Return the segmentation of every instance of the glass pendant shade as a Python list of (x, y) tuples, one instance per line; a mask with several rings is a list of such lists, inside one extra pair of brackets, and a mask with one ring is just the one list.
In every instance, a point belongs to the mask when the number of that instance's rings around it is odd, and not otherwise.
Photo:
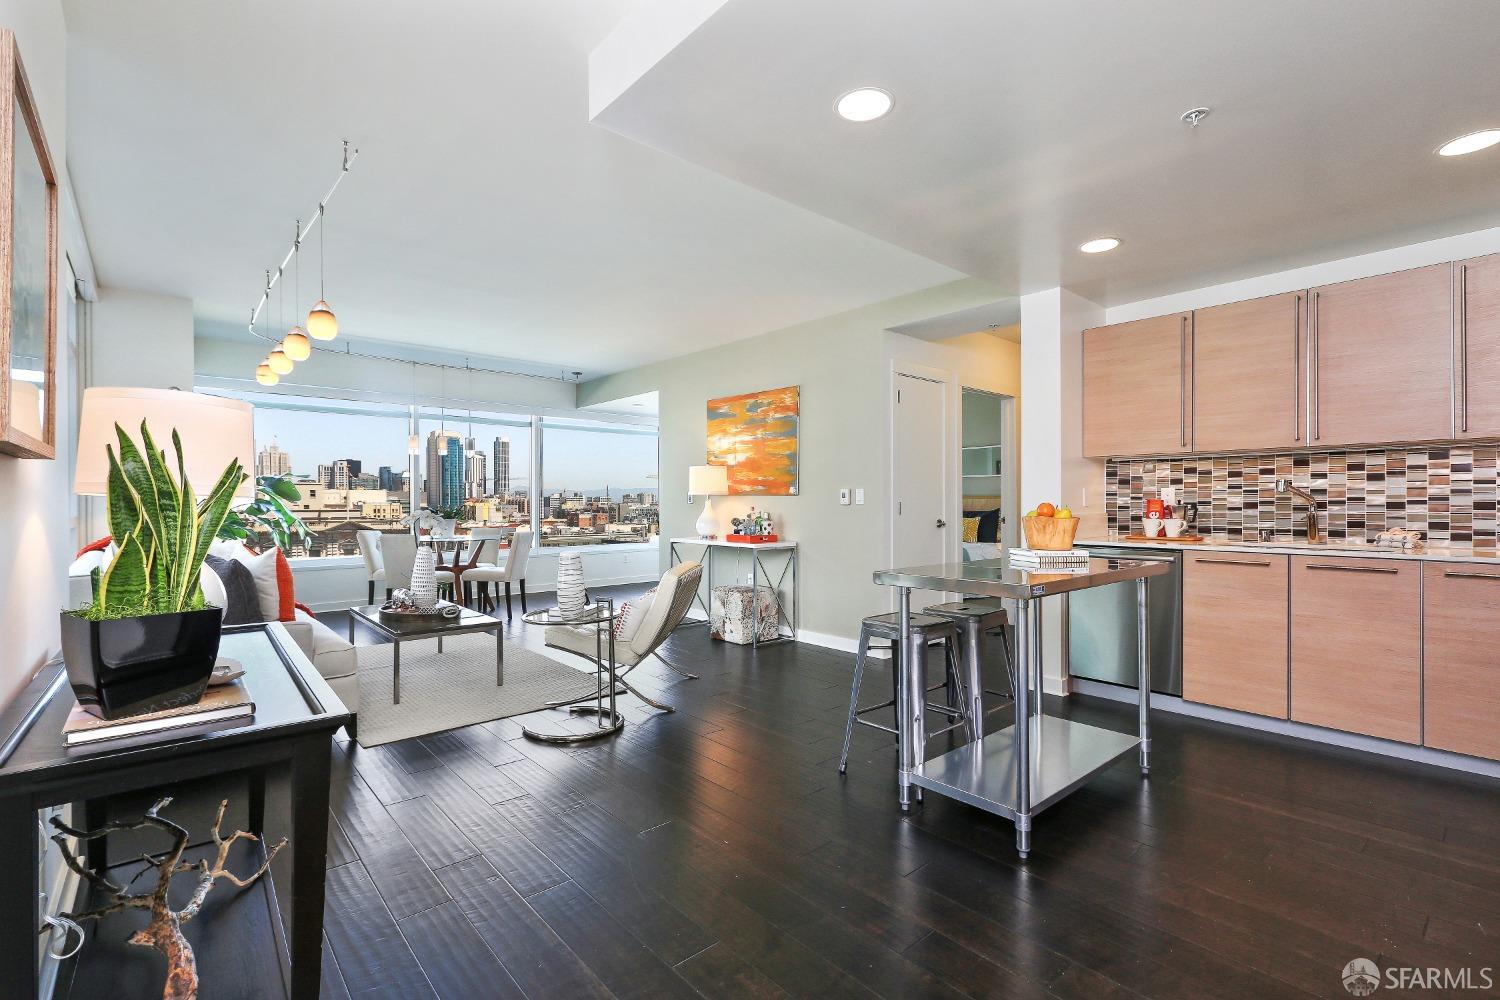
[(420, 444), (418, 435), (410, 435), (408, 439), (408, 450), (409, 454), (414, 456), (419, 454), (420, 448)]
[(303, 361), (310, 357), (312, 349), (311, 341), (300, 326), (292, 329), (282, 341), (281, 348), (286, 355), (294, 361)]
[(294, 365), (292, 360), (285, 352), (279, 344), (270, 354), (266, 362), (272, 371), (279, 375), (289, 374), (293, 369)]
[(279, 381), (279, 376), (270, 367), (268, 363), (263, 362), (257, 366), (255, 376), (258, 383), (265, 386), (275, 386)]
[(313, 306), (306, 319), (306, 329), (313, 339), (323, 341), (332, 340), (337, 336), (338, 326), (336, 317), (326, 300), (319, 299)]

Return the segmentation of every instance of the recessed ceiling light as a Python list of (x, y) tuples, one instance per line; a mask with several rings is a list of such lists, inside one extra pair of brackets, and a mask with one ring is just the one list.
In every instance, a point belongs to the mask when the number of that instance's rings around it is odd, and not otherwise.
[(1111, 237), (1104, 237), (1087, 241), (1079, 246), (1079, 250), (1085, 253), (1093, 254), (1106, 252), (1117, 248), (1120, 244), (1121, 240)]
[(1468, 134), (1454, 139), (1441, 146), (1437, 151), (1441, 156), (1458, 156), (1478, 151), (1500, 143), (1500, 129), (1487, 129)]
[(847, 120), (855, 122), (868, 122), (884, 116), (892, 109), (893, 97), (889, 92), (878, 88), (860, 88), (841, 95), (836, 104), (836, 109), (839, 115)]

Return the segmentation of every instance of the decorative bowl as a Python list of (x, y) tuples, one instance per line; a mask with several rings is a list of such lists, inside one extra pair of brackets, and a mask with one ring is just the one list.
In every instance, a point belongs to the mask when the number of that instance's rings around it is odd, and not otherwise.
[(1070, 551), (1079, 526), (1079, 518), (1062, 518), (1033, 516), (1023, 518), (1023, 529), (1027, 548), (1042, 551)]

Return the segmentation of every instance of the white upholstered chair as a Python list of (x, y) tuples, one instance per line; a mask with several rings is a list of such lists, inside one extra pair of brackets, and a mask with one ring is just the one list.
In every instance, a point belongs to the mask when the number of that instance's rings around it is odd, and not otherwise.
[[(503, 584), (508, 619), (511, 617), (512, 582), (519, 585), (522, 611), (527, 612), (526, 575), (533, 542), (533, 534), (529, 526), (515, 530), (504, 564), (498, 565), (478, 565), (464, 572), (463, 579), (466, 584), (480, 584), (480, 610), (494, 610), (498, 595), (499, 585)], [(492, 596), (489, 589), (490, 584), (496, 584), (496, 593)]]
[(381, 539), (382, 567), (385, 574), (385, 582), (388, 592), (400, 589), (410, 589), (417, 546), (416, 538), (408, 533), (384, 534)]
[(384, 586), (385, 573), (382, 557), (382, 533), (376, 530), (369, 529), (357, 531), (356, 536), (360, 553), (364, 561), (368, 584), (368, 604), (376, 604), (377, 581)]
[[(663, 575), (648, 606), (640, 609), (633, 607), (622, 632), (615, 640), (615, 662), (624, 669), (617, 672), (617, 677), (630, 693), (653, 707), (672, 713), (676, 708), (645, 696), (625, 679), (647, 657), (654, 655), (674, 671), (689, 679), (697, 679), (696, 675), (688, 673), (660, 656), (659, 648), (683, 620), (698, 590), (702, 575), (702, 564), (695, 562), (683, 562), (674, 566)], [(547, 628), (544, 637), (546, 645), (594, 659), (596, 645), (596, 626), (555, 625)]]

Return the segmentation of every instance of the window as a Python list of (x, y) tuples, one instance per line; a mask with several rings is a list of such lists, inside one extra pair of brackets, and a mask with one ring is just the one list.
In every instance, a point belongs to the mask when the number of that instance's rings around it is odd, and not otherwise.
[[(288, 554), (293, 557), (350, 556), (358, 554), (358, 530), (400, 530), (415, 500), (417, 509), (456, 519), (458, 527), (516, 527), (536, 523), (544, 546), (593, 545), (654, 541), (660, 532), (657, 493), (657, 432), (656, 427), (495, 412), (469, 412), (256, 392), (232, 392), (255, 405), (256, 476), (289, 476), (302, 495), (292, 507), (308, 524), (312, 536)], [(533, 434), (542, 435), (542, 482), (530, 476)], [(414, 414), (417, 428), (415, 456), (409, 450), (409, 429)]]
[[(306, 398), (265, 393), (239, 393), (255, 406), (256, 476), (289, 476), (301, 494), (300, 502), (289, 504), (311, 529), (311, 537), (288, 556), (334, 556), (358, 554), (356, 532), (365, 529), (388, 530), (399, 528), (410, 509), (407, 446), (409, 407)], [(260, 545), (269, 544), (269, 538), (261, 538)]]
[(611, 544), (652, 541), (659, 534), (659, 509), (657, 499), (658, 434), (655, 427), (547, 417), (541, 420), (543, 436), (540, 512), (540, 544), (546, 546)]

